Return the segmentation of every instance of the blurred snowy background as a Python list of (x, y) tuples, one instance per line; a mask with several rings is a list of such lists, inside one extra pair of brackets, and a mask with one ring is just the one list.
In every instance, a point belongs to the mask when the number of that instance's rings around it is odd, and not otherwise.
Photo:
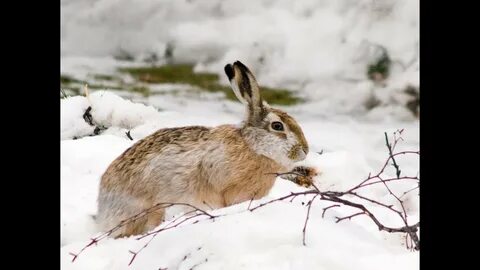
[(367, 115), (377, 119), (393, 117), (403, 120), (412, 120), (418, 111), (416, 102), (419, 88), (419, 6), (417, 0), (316, 0), (294, 1), (288, 0), (266, 1), (172, 0), (168, 1), (134, 0), (62, 0), (61, 20), (62, 73), (82, 81), (88, 81), (88, 74), (101, 79), (102, 72), (111, 75), (117, 65), (115, 59), (128, 66), (151, 64), (192, 64), (194, 70), (218, 74), (222, 84), (228, 84), (223, 72), (224, 65), (238, 59), (242, 61), (253, 70), (262, 85), (288, 89), (306, 100), (305, 109), (320, 115)]
[[(231, 92), (222, 67), (238, 59), (251, 68), (263, 88), (266, 101), (294, 115), (303, 128), (312, 150), (306, 160), (324, 172), (317, 180), (319, 185), (330, 188), (352, 186), (380, 168), (388, 155), (383, 133), (404, 129), (404, 141), (398, 146), (399, 150), (419, 150), (419, 0), (275, 0), (239, 1), (223, 0), (61, 0), (61, 173), (62, 269), (128, 269), (129, 250), (142, 244), (133, 238), (107, 241), (92, 249), (72, 264), (68, 253), (76, 251), (97, 233), (91, 215), (95, 215), (97, 190), (100, 176), (112, 160), (136, 141), (160, 128), (196, 124), (211, 126), (242, 121), (243, 109)], [(418, 269), (418, 254), (404, 249), (404, 240), (395, 235), (380, 233), (366, 217), (336, 225), (333, 217), (320, 219), (323, 204), (312, 208), (312, 223), (309, 228), (310, 246), (301, 246), (301, 235), (305, 206), (286, 203), (257, 214), (238, 214), (224, 221), (181, 228), (157, 238), (129, 269), (157, 269), (162, 266), (172, 269), (188, 269), (206, 257), (210, 260), (194, 269), (379, 269)], [(414, 175), (419, 171), (418, 156), (398, 159), (404, 173)], [(300, 188), (279, 180), (269, 196), (274, 197)], [(413, 221), (418, 218), (418, 192), (412, 192), (408, 208)], [(198, 245), (204, 246), (201, 253), (186, 261), (180, 259)], [(82, 116), (90, 106), (94, 125), (89, 125)], [(385, 215), (386, 223), (399, 226), (398, 221)], [(85, 99), (83, 87), (86, 83), (91, 96)], [(399, 193), (410, 188), (408, 183), (398, 188)], [(387, 195), (377, 190), (371, 193), (382, 198)], [(338, 216), (350, 212), (336, 208)], [(246, 206), (239, 205), (233, 213)], [(133, 142), (125, 135), (128, 130)]]

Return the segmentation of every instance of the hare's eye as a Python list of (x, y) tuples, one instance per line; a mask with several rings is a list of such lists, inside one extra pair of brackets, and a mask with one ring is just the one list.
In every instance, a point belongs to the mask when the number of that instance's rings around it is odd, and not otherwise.
[(273, 130), (279, 131), (283, 131), (284, 129), (283, 124), (280, 122), (272, 122), (271, 126)]

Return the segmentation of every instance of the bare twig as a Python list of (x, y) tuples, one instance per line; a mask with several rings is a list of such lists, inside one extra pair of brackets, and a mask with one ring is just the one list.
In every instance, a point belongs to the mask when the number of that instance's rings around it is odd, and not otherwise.
[(66, 98), (69, 96), (65, 93), (64, 89), (60, 88), (61, 94), (61, 98)]
[[(154, 238), (159, 232), (171, 229), (177, 227), (181, 224), (193, 218), (202, 216), (206, 216), (210, 219), (213, 219), (218, 216), (209, 213), (197, 207), (187, 203), (174, 203), (166, 202), (164, 203), (158, 203), (153, 206), (142, 211), (131, 217), (121, 221), (121, 222), (111, 229), (94, 238), (85, 246), (77, 253), (69, 253), (73, 256), (72, 263), (76, 260), (80, 254), (84, 252), (84, 250), (91, 246), (108, 237), (121, 228), (125, 226), (158, 210), (163, 208), (167, 208), (173, 206), (186, 206), (191, 208), (195, 210), (195, 215), (186, 218), (182, 221), (178, 222), (167, 227), (162, 227), (161, 229), (151, 232), (147, 233), (143, 235), (136, 240), (142, 239), (150, 235), (155, 235), (151, 238)], [(129, 264), (131, 264), (136, 257), (139, 252), (145, 248), (149, 244), (151, 240), (150, 239), (140, 250), (136, 252), (130, 251), (133, 255), (131, 260)], [(179, 217), (185, 217), (185, 214)]]
[(86, 110), (83, 115), (83, 118), (89, 125), (94, 126), (93, 119), (92, 114), (91, 116), (90, 112), (92, 108), (90, 105)]
[(401, 198), (412, 191), (417, 190), (415, 189), (419, 189), (419, 185), (417, 185), (417, 186), (409, 190), (404, 192), (400, 197)]
[(294, 198), (301, 195), (316, 194), (318, 193), (314, 190), (307, 190), (309, 191), (299, 192), (292, 192), (288, 195), (283, 196), (266, 202), (259, 205), (255, 207), (250, 209), (251, 212), (255, 211), (257, 209), (265, 206), (275, 202), (282, 201), (286, 199), (294, 197)]
[(343, 220), (347, 219), (351, 220), (350, 219), (356, 216), (367, 214), (364, 212), (360, 212), (347, 216), (340, 218), (341, 217), (336, 217), (336, 223), (338, 223)]
[(308, 222), (310, 214), (310, 210), (314, 200), (320, 194), (317, 194), (307, 203), (308, 207), (307, 214), (305, 219), (304, 226), (302, 231), (303, 235), (303, 245), (306, 246), (305, 237), (306, 233), (306, 229)]
[(248, 205), (247, 210), (250, 210), (250, 207), (257, 193), (258, 192), (255, 192), (250, 201)]
[(191, 267), (191, 268), (188, 269), (191, 270), (192, 270), (198, 266), (207, 262), (208, 262), (208, 258), (205, 258), (205, 259)]
[[(302, 232), (303, 238), (302, 244), (306, 246), (306, 230), (311, 212), (311, 207), (316, 199), (336, 203), (327, 207), (323, 208), (322, 217), (323, 218), (327, 210), (336, 207), (344, 206), (354, 208), (360, 211), (344, 217), (335, 217), (337, 223), (352, 218), (365, 215), (376, 225), (379, 230), (391, 233), (405, 233), (407, 249), (411, 247), (416, 250), (419, 250), (420, 244), (417, 232), (420, 225), (419, 221), (411, 226), (408, 222), (406, 210), (401, 199), (404, 195), (419, 188), (418, 186), (404, 192), (400, 197), (393, 193), (388, 184), (393, 181), (419, 181), (418, 173), (416, 176), (404, 176), (400, 177), (400, 169), (395, 159), (398, 155), (414, 154), (419, 155), (420, 151), (406, 151), (395, 153), (393, 152), (398, 142), (403, 139), (395, 134), (401, 134), (404, 130), (400, 130), (394, 133), (394, 139), (393, 144), (389, 143), (387, 134), (385, 133), (386, 146), (389, 152), (389, 156), (377, 174), (373, 175), (370, 173), (366, 179), (346, 191), (322, 191), (312, 182), (311, 189), (300, 192), (292, 192), (286, 195), (266, 201), (252, 208), (251, 206), (256, 194), (251, 198), (246, 210), (252, 212), (258, 209), (277, 202), (289, 200), (291, 202), (299, 196), (308, 196), (313, 195), (307, 203), (307, 211)], [(132, 257), (129, 264), (131, 264), (140, 252), (147, 247), (152, 240), (161, 232), (175, 228), (192, 220), (189, 224), (194, 224), (200, 221), (201, 216), (209, 219), (213, 219), (220, 216), (212, 214), (193, 205), (185, 203), (175, 203), (165, 202), (159, 203), (129, 218), (122, 221), (116, 226), (108, 231), (94, 238), (77, 253), (70, 253), (73, 257), (72, 262), (76, 260), (81, 253), (87, 248), (97, 244), (101, 240), (109, 236), (122, 227), (160, 209), (177, 205), (191, 208), (191, 210), (186, 212), (162, 226), (158, 229), (144, 234), (136, 239), (139, 240), (151, 235), (151, 237), (138, 251), (130, 251)], [(397, 209), (392, 205), (386, 204), (374, 199), (360, 194), (355, 191), (374, 185), (382, 184), (388, 191), (399, 203), (401, 209)], [(401, 218), (403, 225), (402, 227), (394, 227), (386, 226), (361, 202), (367, 202), (386, 209), (390, 211)], [(384, 178), (383, 174), (391, 159), (397, 175), (397, 178)], [(281, 173), (268, 173), (290, 180), (291, 176), (306, 176), (296, 171)], [(353, 197), (361, 201), (359, 202), (352, 202), (345, 197)], [(86, 113), (88, 117), (90, 109), (90, 106)]]
[[(373, 176), (369, 173), (368, 177), (364, 180), (346, 192), (349, 192), (368, 185), (367, 182), (374, 179), (380, 179), (380, 177), (384, 172), (387, 166), (389, 161), (393, 158), (400, 155), (413, 154), (419, 155), (421, 153), (418, 151), (403, 151), (391, 155), (389, 156), (383, 165), (381, 169), (377, 174)], [(416, 177), (407, 177), (404, 179), (414, 179), (419, 180), (418, 176)], [(404, 178), (397, 177), (387, 181), (390, 181), (398, 179), (402, 179)], [(381, 184), (382, 181), (377, 182)]]
[(85, 84), (84, 87), (84, 92), (85, 96), (90, 103), (90, 98), (88, 88), (88, 84)]
[(281, 176), (288, 176), (286, 177), (293, 175), (300, 176), (304, 176), (304, 175), (298, 172), (292, 171), (288, 172), (282, 173), (264, 173), (267, 175), (272, 174), (278, 177), (282, 177), (283, 179), (290, 180), (289, 178), (284, 178)]
[(385, 134), (386, 145), (389, 151), (389, 154), (392, 160), (394, 166), (396, 170), (396, 175), (398, 179), (400, 176), (401, 171), (397, 163), (396, 162), (395, 157), (394, 159), (392, 151), (392, 146), (389, 144), (388, 137), (387, 133), (385, 131), (384, 136)]
[(133, 137), (132, 139), (130, 132), (132, 131), (130, 130), (128, 130), (126, 133), (126, 135), (129, 139), (133, 141)]
[(336, 205), (332, 205), (324, 208), (323, 207), (322, 218), (324, 218), (324, 216), (327, 210), (335, 207), (340, 207), (340, 205), (338, 204), (334, 204)]

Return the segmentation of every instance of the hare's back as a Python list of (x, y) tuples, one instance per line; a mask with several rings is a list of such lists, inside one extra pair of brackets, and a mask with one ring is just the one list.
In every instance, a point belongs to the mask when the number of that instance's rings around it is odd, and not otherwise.
[(178, 127), (161, 129), (139, 141), (125, 151), (115, 160), (114, 160), (105, 173), (103, 178), (107, 178), (111, 174), (117, 175), (119, 173), (129, 178), (134, 175), (143, 174), (142, 172), (150, 165), (153, 159), (164, 161), (159, 163), (166, 165), (176, 159), (173, 155), (185, 154), (195, 148), (207, 141), (210, 136), (210, 129), (202, 126), (189, 126), (187, 127)]

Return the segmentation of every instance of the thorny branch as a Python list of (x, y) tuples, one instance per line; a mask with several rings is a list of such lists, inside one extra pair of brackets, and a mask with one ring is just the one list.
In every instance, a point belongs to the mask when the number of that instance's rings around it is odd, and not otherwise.
[[(408, 154), (415, 154), (419, 155), (419, 151), (406, 151), (395, 153), (393, 151), (400, 140), (403, 140), (401, 136), (397, 137), (397, 134), (401, 134), (404, 130), (394, 131), (394, 140), (393, 145), (389, 143), (387, 134), (385, 133), (386, 144), (389, 151), (389, 156), (379, 172), (375, 175), (370, 175), (359, 184), (344, 192), (321, 191), (313, 183), (312, 186), (315, 189), (305, 192), (295, 193), (263, 203), (252, 210), (274, 202), (292, 198), (292, 200), (298, 196), (315, 193), (315, 197), (307, 203), (309, 209), (314, 198), (319, 195), (321, 200), (334, 202), (346, 206), (353, 207), (361, 211), (345, 217), (336, 217), (336, 222), (338, 222), (358, 216), (365, 215), (369, 217), (377, 226), (379, 230), (391, 233), (406, 233), (406, 238), (413, 242), (406, 247), (411, 247), (415, 250), (420, 250), (420, 244), (417, 232), (418, 232), (419, 223), (409, 225), (407, 218), (407, 212), (401, 199), (406, 194), (418, 188), (419, 186), (404, 192), (400, 197), (393, 193), (387, 182), (413, 180), (419, 182), (418, 174), (416, 177), (406, 176), (400, 177), (400, 169), (395, 159), (396, 156)], [(399, 228), (388, 227), (382, 224), (375, 215), (362, 204), (345, 199), (346, 196), (354, 197), (363, 201), (371, 203), (384, 208), (399, 216), (404, 226)], [(399, 203), (401, 210), (395, 209), (393, 205), (388, 205), (376, 200), (359, 194), (354, 191), (376, 184), (383, 184), (389, 193)], [(395, 168), (397, 177), (384, 179), (382, 176), (391, 159)], [(322, 218), (328, 209), (340, 206), (336, 204), (323, 209)], [(296, 175), (295, 171), (286, 173), (276, 174), (279, 176), (290, 174)], [(295, 182), (295, 177), (288, 178), (284, 177), (286, 179)]]
[[(385, 131), (384, 136), (385, 134), (386, 145), (389, 151), (389, 154), (393, 162), (393, 166), (394, 166), (396, 170), (396, 175), (398, 179), (400, 176), (401, 170), (399, 168), (398, 164), (396, 162), (395, 157), (394, 159), (392, 151), (392, 146), (389, 144), (388, 137), (387, 133)], [(395, 145), (396, 143), (398, 141), (395, 141)]]
[[(129, 251), (132, 255), (129, 265), (132, 263), (140, 251), (147, 247), (150, 242), (155, 238), (158, 233), (177, 227), (183, 223), (191, 219), (205, 216), (209, 219), (213, 219), (219, 216), (213, 215), (188, 203), (158, 203), (155, 205), (142, 211), (131, 217), (121, 221), (121, 222), (111, 229), (103, 233), (96, 237), (89, 239), (92, 240), (77, 253), (69, 253), (73, 256), (72, 261), (73, 263), (77, 258), (82, 253), (89, 247), (108, 237), (121, 228), (160, 209), (164, 209), (173, 206), (186, 206), (194, 209), (183, 214), (167, 224), (154, 231), (145, 234), (136, 239), (139, 240), (151, 235), (152, 235), (151, 239), (145, 243), (145, 245), (137, 251)], [(196, 220), (194, 223), (198, 222), (200, 220)], [(181, 221), (178, 221), (183, 218), (185, 218)]]
[[(346, 206), (360, 210), (353, 214), (342, 217), (335, 217), (337, 223), (349, 219), (359, 216), (367, 216), (373, 221), (380, 231), (392, 233), (403, 233), (406, 235), (407, 247), (416, 250), (420, 250), (420, 242), (417, 234), (420, 223), (418, 222), (412, 225), (408, 223), (406, 210), (401, 199), (405, 195), (410, 192), (419, 188), (418, 186), (404, 192), (400, 197), (393, 193), (387, 184), (394, 181), (419, 181), (419, 176), (404, 176), (400, 177), (400, 169), (395, 159), (399, 155), (415, 154), (419, 155), (420, 151), (405, 151), (394, 153), (394, 149), (399, 141), (402, 140), (401, 136), (397, 137), (397, 134), (401, 134), (404, 130), (399, 130), (394, 133), (394, 139), (392, 144), (389, 143), (387, 134), (385, 132), (385, 142), (390, 154), (378, 173), (374, 175), (369, 174), (368, 177), (355, 186), (343, 192), (335, 191), (322, 191), (312, 182), (311, 189), (300, 192), (295, 192), (261, 203), (255, 207), (251, 207), (255, 195), (252, 197), (246, 210), (252, 212), (258, 209), (277, 202), (287, 200), (292, 201), (300, 196), (312, 196), (310, 200), (306, 203), (307, 211), (302, 232), (303, 238), (302, 244), (306, 246), (306, 230), (311, 212), (311, 208), (315, 199), (336, 203), (322, 209), (322, 219), (328, 210), (337, 207)], [(94, 238), (77, 253), (70, 253), (73, 257), (72, 262), (74, 262), (83, 251), (88, 248), (111, 235), (122, 227), (162, 208), (167, 208), (173, 206), (185, 206), (192, 209), (184, 213), (165, 224), (163, 224), (155, 230), (142, 235), (135, 239), (140, 240), (149, 236), (151, 238), (138, 250), (129, 252), (133, 255), (128, 265), (131, 265), (139, 253), (148, 246), (151, 241), (161, 232), (175, 228), (183, 224), (197, 224), (203, 216), (205, 220), (214, 219), (221, 216), (212, 214), (195, 206), (185, 203), (171, 203), (159, 203), (129, 218), (122, 221), (116, 226), (109, 230)], [(394, 227), (386, 226), (363, 204), (349, 200), (345, 197), (353, 197), (365, 202), (371, 203), (384, 208), (390, 211), (394, 214), (400, 217), (404, 226), (400, 227)], [(357, 191), (368, 186), (376, 185), (382, 184), (388, 191), (400, 204), (400, 210), (394, 208), (394, 206), (385, 204), (377, 200), (358, 194)], [(267, 173), (282, 177), (288, 180), (295, 182), (295, 177), (306, 177), (297, 171), (282, 173)], [(382, 175), (391, 160), (392, 164), (396, 171), (396, 178), (384, 178)]]
[(308, 221), (310, 214), (310, 210), (313, 203), (313, 202), (318, 195), (317, 193), (307, 204), (308, 206), (307, 214), (305, 220), (304, 226), (302, 231), (303, 237), (303, 238), (302, 242), (304, 246), (306, 245), (305, 240), (306, 229), (308, 222)]
[(324, 217), (324, 216), (327, 210), (331, 208), (338, 207), (342, 206), (338, 204), (334, 204), (336, 205), (331, 205), (327, 207), (323, 208), (322, 217), (323, 219)]

